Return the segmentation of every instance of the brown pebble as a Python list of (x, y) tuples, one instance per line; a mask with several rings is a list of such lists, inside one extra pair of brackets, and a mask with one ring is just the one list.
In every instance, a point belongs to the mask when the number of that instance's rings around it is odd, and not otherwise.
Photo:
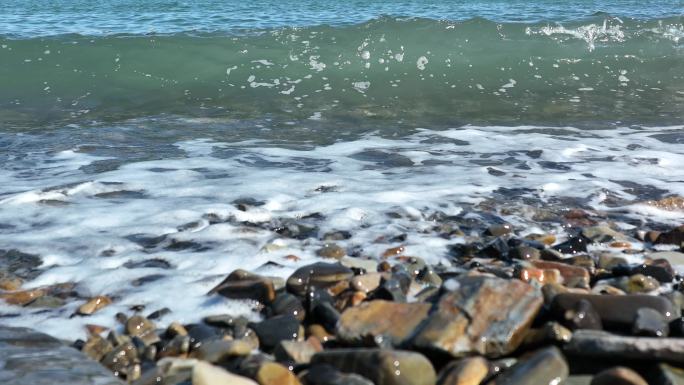
[(475, 356), (452, 362), (444, 368), (437, 383), (440, 385), (479, 385), (487, 377), (489, 370), (489, 366), (487, 360), (479, 356)]
[(109, 328), (101, 325), (91, 324), (86, 324), (85, 326), (87, 330), (90, 335), (99, 335), (105, 331), (109, 330)]
[(390, 248), (384, 251), (382, 255), (383, 258), (387, 258), (401, 255), (405, 251), (405, 247), (403, 246), (397, 246), (399, 247)]
[(322, 326), (318, 324), (313, 324), (308, 326), (306, 330), (306, 337), (314, 337), (323, 343), (330, 341), (335, 339), (335, 336), (330, 333)]
[(628, 242), (621, 242), (617, 241), (619, 242), (612, 242), (609, 246), (613, 248), (617, 248), (630, 249), (632, 245)]
[(296, 262), (301, 260), (301, 258), (295, 255), (291, 254), (283, 257), (283, 258), (287, 260)]
[(19, 290), (24, 282), (18, 277), (6, 277), (1, 279), (0, 280), (0, 290), (12, 291)]
[(102, 296), (97, 296), (92, 298), (78, 308), (77, 314), (82, 315), (90, 315), (113, 303), (109, 297), (100, 295)]
[(630, 368), (618, 366), (603, 371), (597, 374), (591, 381), (591, 385), (648, 385), (648, 383), (636, 372)]

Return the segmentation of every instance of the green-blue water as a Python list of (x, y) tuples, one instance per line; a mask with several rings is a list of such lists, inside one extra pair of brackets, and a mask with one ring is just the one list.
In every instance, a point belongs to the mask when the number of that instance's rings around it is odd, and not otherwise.
[(0, 118), (13, 130), (87, 122), (114, 122), (137, 118), (216, 117), (276, 126), (324, 116), (333, 125), (373, 126), (374, 130), (388, 125), (437, 126), (464, 124), (542, 124), (591, 126), (609, 124), (676, 124), (684, 115), (684, 32), (681, 1), (635, 2), (480, 1), (476, 2), (445, 1), (435, 4), (425, 1), (339, 1), (245, 2), (105, 1), (94, 8), (87, 2), (10, 1), (3, 7), (0, 30)]

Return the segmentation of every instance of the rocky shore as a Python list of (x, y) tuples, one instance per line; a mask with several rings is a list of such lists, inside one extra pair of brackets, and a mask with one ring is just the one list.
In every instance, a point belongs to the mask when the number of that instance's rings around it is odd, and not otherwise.
[[(684, 283), (677, 269), (684, 264), (684, 227), (622, 230), (609, 221), (599, 222), (582, 210), (570, 210), (565, 213), (566, 233), (559, 241), (554, 233), (525, 233), (506, 223), (492, 224), (468, 236), (458, 227), (436, 224), (444, 238), (457, 237), (463, 240), (449, 245), (450, 264), (428, 264), (422, 257), (407, 255), (401, 236), (391, 238), (389, 248), (374, 258), (355, 256), (338, 243), (349, 236), (343, 232), (324, 234), (316, 262), (301, 266), (285, 279), (237, 269), (206, 293), (208, 299), (245, 301), (261, 315), (260, 321), (233, 314), (216, 314), (191, 325), (167, 321), (175, 316), (169, 309), (130, 308), (105, 325), (87, 324), (87, 339), (65, 342), (25, 329), (0, 327), (0, 379), (12, 383), (36, 383), (168, 385), (415, 385), (592, 384), (668, 385), (684, 383)], [(70, 301), (82, 301), (73, 317), (88, 318), (118, 300), (105, 294), (89, 298), (77, 298), (74, 282), (26, 289), (21, 286), (39, 274), (37, 257), (14, 250), (5, 250), (0, 267), (0, 299), (13, 306), (54, 308)], [(299, 260), (296, 255), (287, 255), (286, 260)], [(184, 295), (181, 288), (169, 296)], [(103, 367), (113, 374), (106, 377)], [(148, 263), (163, 263), (152, 258)]]

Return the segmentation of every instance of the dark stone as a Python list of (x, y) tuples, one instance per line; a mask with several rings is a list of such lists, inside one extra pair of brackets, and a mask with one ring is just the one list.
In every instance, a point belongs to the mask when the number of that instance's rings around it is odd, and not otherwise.
[(643, 264), (635, 266), (631, 270), (631, 274), (641, 274), (652, 277), (663, 283), (667, 283), (671, 282), (674, 278), (675, 274), (670, 264), (667, 260), (663, 259), (659, 259), (654, 261), (650, 264)]
[(340, 318), (340, 314), (331, 303), (323, 302), (316, 305), (311, 312), (310, 323), (316, 323), (322, 325), (326, 330), (330, 331), (334, 331)]
[(568, 365), (562, 353), (555, 347), (549, 347), (544, 349), (537, 351), (528, 358), (516, 364), (496, 377), (488, 384), (497, 385), (530, 385), (553, 384), (562, 383), (568, 377), (569, 371)]
[(551, 310), (552, 314), (558, 319), (564, 319), (566, 311), (576, 309), (579, 302), (583, 300), (589, 301), (599, 315), (605, 328), (609, 328), (630, 329), (636, 316), (638, 310), (642, 308), (651, 308), (657, 311), (664, 316), (667, 321), (674, 319), (678, 314), (669, 300), (663, 297), (639, 294), (631, 295), (608, 295), (586, 294), (562, 293), (555, 296), (552, 301)]
[(607, 333), (602, 331), (588, 330), (578, 330), (573, 335), (572, 339), (563, 347), (565, 352), (569, 355), (586, 358), (606, 360), (616, 360), (622, 362), (629, 360), (649, 361), (653, 362), (664, 361), (680, 364), (684, 364), (684, 339), (678, 338), (658, 338), (625, 336)]
[(53, 337), (25, 328), (17, 328), (0, 326), (0, 381), (5, 385), (88, 385), (92, 384), (105, 385), (124, 385), (99, 363), (90, 359), (76, 349), (65, 345)]
[(220, 331), (210, 326), (203, 324), (192, 324), (186, 326), (187, 331), (190, 339), (190, 349), (195, 350), (199, 348), (203, 343), (221, 337)]
[(507, 257), (510, 249), (508, 243), (504, 239), (500, 238), (496, 238), (495, 240), (488, 244), (485, 248), (481, 250), (480, 255), (485, 257), (501, 259)]
[(592, 242), (583, 236), (582, 235), (578, 235), (560, 244), (553, 246), (553, 250), (554, 249), (564, 254), (574, 254), (587, 252), (587, 245)]
[(166, 315), (171, 313), (171, 311), (170, 309), (165, 307), (166, 308), (164, 308), (154, 311), (147, 316), (148, 319), (157, 319), (161, 318)]
[(565, 324), (573, 330), (580, 329), (587, 329), (600, 330), (603, 328), (600, 316), (589, 301), (583, 299), (577, 302), (571, 311), (566, 311), (564, 315), (565, 319)]
[(660, 234), (656, 240), (655, 244), (672, 244), (680, 246), (684, 243), (684, 225), (683, 225), (669, 231)]
[(161, 274), (151, 274), (153, 275), (149, 275), (138, 278), (131, 281), (131, 285), (135, 287), (138, 287), (144, 285), (148, 283), (154, 282), (161, 279), (166, 277), (165, 275)]
[(632, 330), (632, 334), (640, 336), (659, 337), (666, 337), (669, 333), (669, 326), (662, 314), (654, 309), (648, 308), (642, 308), (637, 311)]
[(169, 269), (173, 267), (168, 261), (158, 258), (154, 258), (141, 261), (130, 261), (126, 262), (123, 266), (130, 269), (143, 268), (152, 268), (165, 269)]
[(306, 313), (303, 305), (299, 298), (289, 293), (282, 293), (277, 295), (275, 299), (268, 308), (270, 316), (285, 315), (292, 315), (300, 321), (304, 320)]
[(448, 246), (449, 254), (451, 257), (458, 258), (469, 258), (477, 256), (484, 247), (484, 245), (480, 243), (469, 243), (467, 244), (454, 244)]
[(335, 286), (345, 281), (349, 281), (353, 275), (352, 270), (338, 263), (326, 263), (320, 262), (298, 268), (287, 280), (287, 290), (292, 293), (299, 296), (303, 296), (307, 293), (308, 288), (325, 289)]
[(272, 280), (240, 269), (234, 271), (220, 283), (207, 293), (210, 295), (215, 293), (230, 299), (247, 299), (256, 301), (265, 304), (270, 304), (275, 298), (275, 288)]
[(24, 253), (15, 249), (6, 250), (0, 249), (0, 275), (4, 272), (10, 273), (25, 280), (32, 280), (40, 274), (38, 267), (43, 263), (40, 257), (36, 255)]
[(670, 322), (669, 327), (671, 336), (676, 337), (684, 337), (684, 317), (679, 317)]
[(349, 374), (340, 372), (332, 366), (327, 364), (318, 364), (310, 367), (306, 373), (302, 376), (302, 381), (304, 385), (374, 385), (373, 382), (357, 374)]
[(345, 231), (333, 231), (335, 232), (330, 232), (325, 234), (322, 238), (323, 241), (338, 241), (350, 239), (352, 236), (351, 232)]
[(289, 340), (296, 340), (300, 338), (300, 323), (293, 315), (283, 315), (267, 319), (258, 323), (250, 323), (249, 325), (256, 333), (259, 339), (260, 345), (261, 348), (266, 351), (271, 351), (277, 346), (280, 341)]

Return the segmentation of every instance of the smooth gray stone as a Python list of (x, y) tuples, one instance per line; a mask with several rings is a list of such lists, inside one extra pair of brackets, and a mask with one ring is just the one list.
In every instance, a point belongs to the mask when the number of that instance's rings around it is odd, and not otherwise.
[(570, 342), (564, 347), (564, 351), (570, 355), (585, 357), (620, 359), (630, 359), (648, 361), (666, 361), (676, 363), (684, 363), (684, 339), (678, 338), (666, 338), (621, 336), (601, 331), (589, 330), (579, 330), (574, 333)]
[(7, 385), (124, 385), (103, 366), (87, 357), (79, 351), (66, 345), (54, 338), (27, 328), (17, 328), (0, 326), (0, 384)]

